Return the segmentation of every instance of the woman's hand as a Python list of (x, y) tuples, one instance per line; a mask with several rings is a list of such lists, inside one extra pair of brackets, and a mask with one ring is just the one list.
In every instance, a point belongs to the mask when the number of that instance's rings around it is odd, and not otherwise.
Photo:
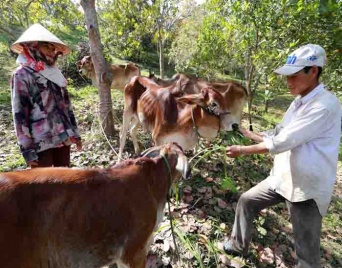
[(32, 168), (38, 167), (38, 161), (36, 160), (32, 161), (30, 161), (26, 164)]
[(83, 145), (81, 140), (77, 140), (75, 144), (76, 144), (76, 149), (77, 151), (81, 151), (83, 149)]

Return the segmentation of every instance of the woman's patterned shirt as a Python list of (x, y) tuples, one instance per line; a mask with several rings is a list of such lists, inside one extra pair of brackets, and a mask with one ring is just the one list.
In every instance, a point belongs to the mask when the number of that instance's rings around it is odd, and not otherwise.
[(19, 66), (14, 72), (10, 82), (11, 88), (11, 95), (12, 109), (15, 129), (21, 151), (27, 163), (38, 159), (37, 153), (51, 148), (55, 148), (66, 144), (70, 144), (70, 140), (77, 139), (81, 139), (78, 130), (68, 91), (47, 79), (39, 73), (28, 67)]

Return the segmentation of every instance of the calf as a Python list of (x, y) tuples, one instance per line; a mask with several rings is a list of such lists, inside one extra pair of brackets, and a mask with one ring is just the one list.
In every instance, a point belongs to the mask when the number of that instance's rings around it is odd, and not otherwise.
[(188, 164), (186, 158), (178, 145), (174, 144), (169, 144), (150, 149), (141, 157), (134, 160), (128, 160), (108, 169), (40, 168), (16, 172), (0, 173), (0, 245), (1, 267), (12, 268), (77, 268), (94, 268), (116, 263), (119, 268), (145, 268), (147, 254), (153, 233), (163, 216), (163, 210), (171, 183), (188, 174)]
[(125, 88), (125, 105), (123, 117), (123, 125), (120, 140), (119, 158), (121, 159), (129, 128), (136, 154), (140, 151), (137, 139), (137, 129), (140, 125), (146, 130), (152, 133), (152, 138), (156, 145), (159, 145), (170, 142), (176, 142), (185, 150), (194, 148), (197, 142), (199, 136), (209, 139), (215, 138), (220, 129), (227, 130), (230, 126), (225, 118), (230, 116), (230, 112), (227, 107), (223, 95), (211, 88), (203, 88), (199, 94), (191, 94), (176, 98), (175, 97), (179, 91), (177, 88), (182, 85), (168, 87), (164, 88), (146, 78), (140, 77), (134, 77)]
[[(126, 65), (110, 65), (110, 70), (113, 78), (111, 86), (112, 89), (118, 89), (121, 91), (123, 91), (126, 84), (132, 77), (140, 75), (140, 70), (135, 64), (131, 63), (127, 63)], [(79, 61), (77, 63), (80, 73), (84, 74), (87, 77), (92, 80), (93, 85), (96, 86), (98, 85), (94, 68), (93, 63), (90, 56), (85, 56)]]

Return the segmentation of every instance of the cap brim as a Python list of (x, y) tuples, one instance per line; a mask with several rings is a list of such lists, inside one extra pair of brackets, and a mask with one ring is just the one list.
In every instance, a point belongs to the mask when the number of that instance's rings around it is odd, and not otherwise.
[(273, 71), (275, 72), (275, 73), (286, 76), (294, 74), (299, 71), (303, 69), (306, 66), (293, 66), (285, 65)]

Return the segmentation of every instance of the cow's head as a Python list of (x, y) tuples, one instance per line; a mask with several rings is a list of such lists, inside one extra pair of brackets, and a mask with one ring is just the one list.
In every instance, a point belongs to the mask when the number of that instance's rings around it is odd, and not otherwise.
[(178, 101), (193, 105), (194, 104), (198, 105), (209, 114), (210, 114), (219, 118), (220, 124), (220, 129), (225, 130), (232, 130), (232, 120), (230, 119), (231, 115), (231, 111), (228, 109), (227, 104), (222, 94), (216, 90), (210, 87), (205, 88), (201, 89), (201, 93), (197, 94), (193, 94), (185, 95), (177, 99)]
[(90, 78), (92, 73), (94, 70), (93, 64), (92, 61), (91, 56), (86, 56), (81, 59), (83, 60), (79, 60), (77, 63), (77, 67), (79, 72), (80, 73)]
[(169, 144), (153, 147), (148, 149), (141, 153), (141, 156), (145, 157), (154, 158), (159, 158), (164, 161), (166, 165), (170, 172), (171, 177), (173, 181), (181, 178), (188, 179), (190, 176), (190, 170), (187, 158), (184, 153), (181, 147), (176, 143), (167, 143)]
[(224, 129), (228, 131), (235, 130), (237, 129), (241, 121), (243, 112), (243, 108), (246, 102), (248, 95), (247, 90), (241, 85), (233, 83), (231, 83), (228, 87), (226, 91), (222, 93), (222, 95), (225, 100), (227, 107), (230, 112), (230, 114), (223, 117), (222, 118), (223, 123), (225, 124), (225, 128)]

